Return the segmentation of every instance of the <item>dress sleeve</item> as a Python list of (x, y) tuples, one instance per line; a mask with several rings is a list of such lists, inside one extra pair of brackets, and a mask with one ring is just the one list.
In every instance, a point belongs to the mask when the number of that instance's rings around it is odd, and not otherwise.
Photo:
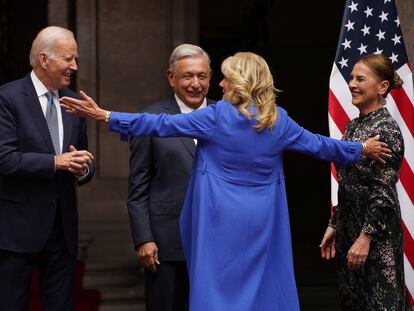
[(391, 221), (394, 219), (400, 219), (399, 212), (400, 214), (398, 199), (395, 187), (399, 177), (399, 173), (404, 152), (404, 145), (401, 133), (396, 127), (385, 124), (381, 125), (382, 131), (380, 134), (381, 140), (388, 144), (392, 151), (392, 158), (387, 160), (386, 164), (382, 165), (376, 163), (372, 160), (370, 161), (372, 166), (370, 174), (370, 187), (368, 200), (365, 217), (365, 222), (361, 231), (374, 238), (384, 235), (382, 234), (388, 231), (388, 226), (392, 226)]
[(338, 205), (336, 205), (332, 207), (332, 214), (329, 220), (328, 225), (331, 226), (331, 227), (336, 229), (337, 219), (337, 217)]
[(206, 141), (210, 140), (215, 131), (218, 117), (218, 111), (217, 104), (212, 104), (205, 108), (194, 111), (190, 113), (173, 115), (167, 114), (160, 114), (158, 115), (146, 113), (129, 113), (111, 112), (109, 123), (110, 130), (121, 133), (121, 140), (128, 141), (128, 135), (135, 136), (177, 137), (189, 137)]
[(281, 118), (284, 117), (286, 118), (285, 126), (283, 130), (287, 150), (298, 152), (309, 155), (321, 160), (333, 161), (340, 168), (344, 168), (351, 164), (357, 162), (361, 159), (362, 151), (362, 144), (358, 142), (342, 141), (317, 134), (312, 133), (300, 126), (293, 120), (282, 110), (280, 110)]

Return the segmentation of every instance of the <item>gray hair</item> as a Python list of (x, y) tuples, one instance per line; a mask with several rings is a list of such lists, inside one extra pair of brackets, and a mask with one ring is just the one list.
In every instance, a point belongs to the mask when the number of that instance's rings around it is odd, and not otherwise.
[(51, 53), (53, 48), (57, 41), (62, 39), (69, 38), (74, 38), (73, 32), (67, 29), (61, 27), (55, 26), (50, 26), (41, 30), (33, 41), (30, 53), (30, 64), (33, 68), (38, 65), (39, 62), (38, 57), (41, 52)]
[(178, 60), (182, 58), (189, 57), (195, 57), (200, 56), (205, 57), (208, 63), (209, 68), (210, 66), (210, 58), (208, 54), (200, 47), (196, 45), (188, 44), (181, 44), (174, 49), (170, 57), (169, 62), (169, 66), (170, 70), (174, 70), (174, 67), (177, 61)]

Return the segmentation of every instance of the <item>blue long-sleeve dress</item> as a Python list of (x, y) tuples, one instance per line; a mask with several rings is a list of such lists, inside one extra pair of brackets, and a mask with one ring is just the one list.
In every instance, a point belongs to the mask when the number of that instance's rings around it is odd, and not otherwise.
[(237, 111), (236, 107), (225, 101), (221, 101), (216, 104), (189, 114), (168, 115), (135, 114), (111, 112), (110, 130), (117, 131), (123, 136), (186, 136), (198, 139), (197, 151), (180, 221), (182, 239), (190, 280), (190, 310), (195, 311), (276, 311), (299, 310), (299, 306), (293, 266), (289, 223), (283, 166), (283, 151), (288, 150), (298, 151), (320, 159), (333, 161), (344, 167), (359, 160), (361, 156), (361, 144), (357, 142), (345, 142), (310, 133), (292, 120), (282, 108), (278, 108), (278, 120), (272, 131), (266, 130), (259, 132), (253, 128), (254, 118), (250, 120)]

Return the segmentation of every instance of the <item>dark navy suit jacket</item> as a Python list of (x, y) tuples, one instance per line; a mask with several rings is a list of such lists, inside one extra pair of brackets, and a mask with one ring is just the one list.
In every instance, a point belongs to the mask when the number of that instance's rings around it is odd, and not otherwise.
[[(146, 242), (155, 241), (158, 247), (160, 261), (185, 261), (181, 243), (179, 227), (179, 218), (187, 188), (188, 181), (191, 174), (192, 163), (196, 146), (193, 139), (182, 137), (178, 138), (132, 137), (130, 147), (131, 152), (128, 199), (127, 203), (133, 240), (135, 248)], [(173, 114), (181, 113), (174, 96), (166, 100), (157, 102), (148, 107), (145, 111), (151, 113), (158, 114), (162, 113)], [(214, 102), (207, 100), (207, 105)]]
[[(78, 222), (76, 193), (77, 179), (73, 174), (67, 171), (54, 171), (54, 149), (45, 118), (34, 87), (29, 74), (23, 78), (4, 85), (0, 87), (0, 249), (18, 252), (33, 253), (40, 251), (46, 243), (52, 229), (56, 212), (59, 206), (66, 242), (70, 253), (77, 254), (77, 226)], [(87, 143), (86, 120), (69, 114), (62, 109), (64, 136), (62, 152), (68, 151), (70, 144), (79, 150), (88, 148)], [(68, 89), (59, 90), (59, 96), (67, 96), (76, 97), (77, 95)], [(84, 184), (91, 179), (95, 170), (92, 164), (88, 175), (78, 184)]]

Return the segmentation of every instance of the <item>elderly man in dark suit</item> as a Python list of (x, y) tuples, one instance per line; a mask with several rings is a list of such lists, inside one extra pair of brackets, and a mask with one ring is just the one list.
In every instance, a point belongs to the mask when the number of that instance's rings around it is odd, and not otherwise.
[[(146, 305), (147, 311), (181, 311), (188, 310), (189, 280), (180, 239), (179, 226), (179, 218), (191, 170), (196, 144), (195, 140), (188, 138), (132, 138), (130, 146), (131, 151), (129, 184), (128, 207), (134, 245), (140, 262), (146, 270)], [(169, 99), (155, 103), (147, 108), (146, 112), (174, 114), (191, 112), (196, 109), (200, 109), (213, 102), (205, 98), (208, 92), (211, 74), (209, 54), (196, 45), (184, 44), (177, 47), (171, 54), (167, 76), (170, 85), (174, 91), (174, 95)]]
[(60, 107), (58, 97), (77, 95), (66, 88), (70, 83), (71, 77), (77, 69), (77, 45), (72, 32), (66, 29), (52, 26), (42, 30), (34, 40), (30, 54), (30, 62), (34, 71), (21, 79), (9, 83), (0, 87), (0, 294), (0, 310), (28, 310), (29, 293), (32, 269), (38, 268), (40, 275), (41, 300), (45, 310), (74, 310), (74, 276), (77, 248), (77, 215), (76, 184), (85, 184), (92, 178), (94, 171), (92, 156), (87, 150), (86, 120), (69, 114)]

